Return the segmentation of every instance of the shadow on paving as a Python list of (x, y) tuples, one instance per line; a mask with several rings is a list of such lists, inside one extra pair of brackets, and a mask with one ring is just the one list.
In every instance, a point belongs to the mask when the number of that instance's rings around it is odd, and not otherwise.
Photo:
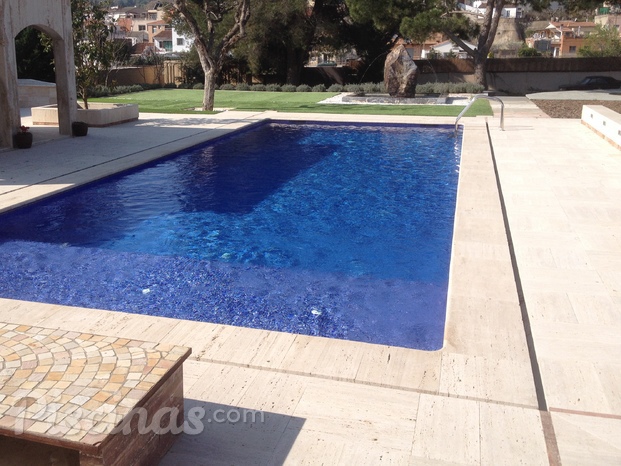
[[(305, 421), (302, 418), (264, 411), (258, 411), (192, 399), (185, 399), (186, 422), (192, 431), (181, 434), (171, 449), (161, 462), (159, 466), (188, 465), (199, 466), (203, 465), (226, 464), (280, 465), (284, 463)], [(199, 422), (189, 416), (193, 413), (205, 414)]]

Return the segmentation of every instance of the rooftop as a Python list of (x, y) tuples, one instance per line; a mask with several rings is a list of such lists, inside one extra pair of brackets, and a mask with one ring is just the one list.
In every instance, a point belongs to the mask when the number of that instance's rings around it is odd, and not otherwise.
[[(184, 365), (186, 408), (203, 407), (213, 417), (204, 419), (201, 432), (183, 433), (161, 464), (414, 464), (614, 464), (621, 461), (618, 439), (621, 435), (621, 272), (621, 206), (621, 153), (576, 120), (546, 118), (526, 97), (505, 97), (505, 131), (500, 131), (498, 117), (460, 119), (465, 124), (455, 224), (444, 349), (432, 352), (107, 311), (0, 299), (0, 321), (5, 322), (192, 347), (192, 356)], [(87, 138), (57, 138), (51, 128), (34, 127), (38, 143), (27, 151), (5, 151), (0, 154), (0, 210), (113, 173), (234, 130), (264, 118), (307, 120), (309, 115), (230, 111), (212, 115), (141, 115), (139, 121), (108, 128), (90, 128)], [(454, 124), (454, 118), (313, 115), (311, 119)], [(262, 420), (217, 422), (214, 412), (231, 413), (253, 410), (266, 414)]]

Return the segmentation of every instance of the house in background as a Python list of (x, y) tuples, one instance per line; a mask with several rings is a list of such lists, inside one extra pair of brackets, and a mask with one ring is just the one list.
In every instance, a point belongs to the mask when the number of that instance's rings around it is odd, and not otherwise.
[[(475, 15), (479, 17), (483, 16), (487, 7), (487, 2), (479, 0), (471, 1), (473, 0), (467, 0), (458, 3), (458, 9)], [(525, 5), (508, 3), (503, 6), (501, 13), (501, 17), (506, 18), (523, 18), (528, 9)]]
[(146, 25), (149, 20), (147, 10), (140, 8), (130, 7), (124, 8), (112, 7), (109, 12), (110, 19), (121, 28), (130, 32), (146, 31)]
[(153, 36), (153, 42), (155, 46), (158, 51), (162, 51), (163, 50), (168, 53), (173, 52), (172, 28), (162, 30)]
[(553, 21), (544, 29), (537, 31), (525, 41), (529, 47), (534, 48), (543, 53), (548, 53), (553, 57), (576, 57), (579, 49), (583, 46), (585, 38), (595, 29), (596, 25), (594, 22), (558, 21)]
[[(164, 20), (156, 20), (158, 21), (147, 22), (147, 32), (149, 36), (149, 42), (155, 43), (155, 36), (163, 31), (168, 29), (169, 30), (173, 28), (169, 23)], [(170, 36), (169, 40), (172, 40), (172, 36)]]
[(599, 14), (595, 16), (594, 20), (595, 24), (607, 27), (614, 27), (618, 32), (621, 37), (621, 7), (617, 6), (612, 6), (610, 7), (604, 7), (599, 9), (598, 12)]
[[(435, 45), (428, 51), (423, 51), (422, 58), (447, 58), (454, 57), (464, 59), (469, 58), (468, 53), (461, 47), (450, 40), (445, 41)], [(472, 49), (476, 49), (476, 45), (466, 41), (463, 42)]]
[(178, 33), (166, 19), (163, 2), (150, 2), (145, 8), (128, 7), (124, 8), (112, 7), (109, 12), (110, 21), (115, 25), (114, 39), (126, 38), (131, 40), (134, 47), (133, 54), (139, 55), (147, 51), (159, 53), (180, 53), (189, 51), (193, 43), (192, 39)]
[(408, 39), (398, 39), (395, 45), (403, 45), (406, 49), (411, 58), (415, 60), (427, 58), (427, 54), (436, 46), (446, 41), (447, 37), (441, 33), (434, 33), (423, 44), (415, 43)]
[(193, 39), (179, 34), (174, 28), (171, 30), (172, 36), (172, 53), (179, 53), (188, 52), (191, 48), (193, 44)]

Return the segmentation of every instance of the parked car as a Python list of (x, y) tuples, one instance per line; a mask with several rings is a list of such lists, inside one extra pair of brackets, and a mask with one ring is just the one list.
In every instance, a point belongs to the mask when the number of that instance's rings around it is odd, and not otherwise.
[(560, 86), (558, 90), (582, 90), (605, 89), (617, 89), (621, 88), (621, 81), (611, 77), (605, 76), (589, 76), (584, 78), (581, 82), (571, 85)]

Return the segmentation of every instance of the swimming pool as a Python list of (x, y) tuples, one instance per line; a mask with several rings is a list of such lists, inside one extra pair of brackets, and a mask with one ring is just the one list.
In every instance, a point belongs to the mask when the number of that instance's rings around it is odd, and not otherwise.
[(442, 345), (461, 140), (449, 126), (410, 126), (272, 123), (261, 125), (144, 166), (5, 214), (0, 218), (0, 297), (173, 317), (425, 349), (439, 349)]

